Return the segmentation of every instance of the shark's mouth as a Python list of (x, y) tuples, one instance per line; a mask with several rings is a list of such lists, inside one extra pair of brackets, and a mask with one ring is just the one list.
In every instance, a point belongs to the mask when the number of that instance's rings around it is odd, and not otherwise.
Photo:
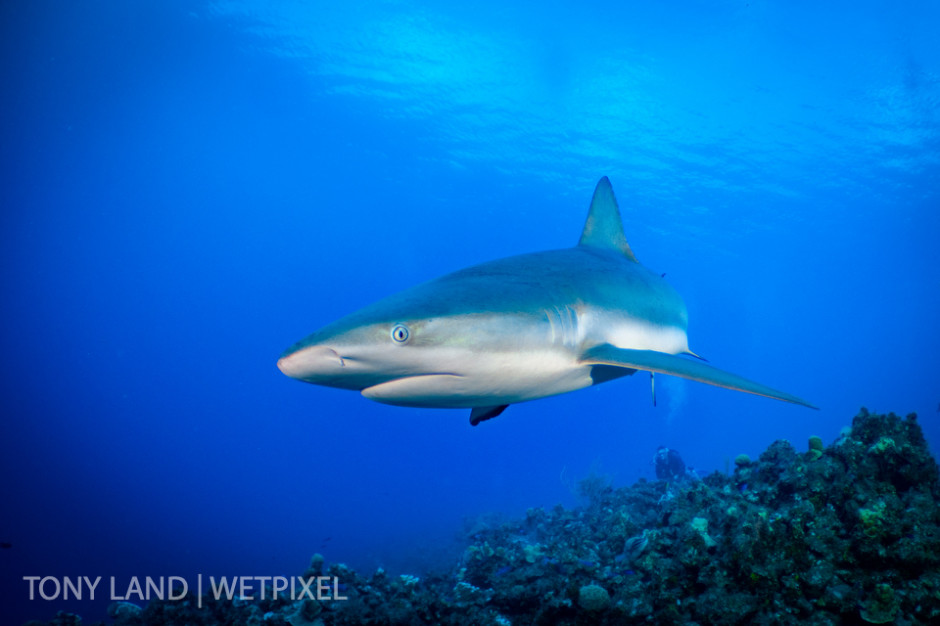
[(378, 402), (400, 406), (440, 408), (467, 407), (472, 406), (467, 398), (466, 379), (463, 375), (449, 373), (433, 373), (401, 377), (365, 388), (360, 392), (364, 397)]

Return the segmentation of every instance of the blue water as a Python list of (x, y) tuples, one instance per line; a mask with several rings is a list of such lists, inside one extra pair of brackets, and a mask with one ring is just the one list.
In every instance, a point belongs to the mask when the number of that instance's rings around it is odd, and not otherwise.
[[(20, 0), (0, 4), (0, 160), (0, 286), (3, 306), (0, 327), (0, 542), (0, 605), (4, 624), (49, 617), (62, 608), (100, 619), (108, 602), (29, 602), (27, 575), (160, 576), (300, 574), (314, 551), (363, 571), (415, 572), (453, 562), (455, 537), (469, 518), (493, 512), (520, 516), (529, 506), (577, 505), (576, 481), (594, 472), (622, 485), (653, 475), (651, 461), (658, 445), (673, 447), (701, 474), (725, 468), (739, 452), (755, 456), (774, 440), (787, 437), (802, 451), (810, 434), (832, 441), (862, 405), (876, 411), (918, 412), (934, 453), (940, 452), (940, 92), (940, 7), (934, 2), (696, 2), (490, 3), (171, 1), (147, 3)], [(310, 331), (382, 296), (459, 267), (513, 254), (574, 245), (594, 186), (602, 174), (612, 178), (632, 248), (643, 264), (666, 275), (688, 304), (690, 347), (716, 365), (808, 399), (818, 411), (667, 377), (657, 378), (658, 407), (651, 406), (648, 377), (639, 375), (568, 395), (512, 406), (501, 417), (471, 429), (466, 411), (397, 408), (372, 403), (351, 392), (310, 386), (288, 379), (274, 367), (279, 352)]]

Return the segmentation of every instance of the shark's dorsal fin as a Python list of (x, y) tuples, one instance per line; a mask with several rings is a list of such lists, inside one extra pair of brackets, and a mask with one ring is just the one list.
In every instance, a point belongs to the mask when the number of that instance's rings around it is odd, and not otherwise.
[(588, 216), (578, 245), (617, 250), (632, 261), (638, 262), (631, 249), (624, 234), (622, 221), (616, 199), (609, 179), (605, 176), (598, 182), (594, 192)]

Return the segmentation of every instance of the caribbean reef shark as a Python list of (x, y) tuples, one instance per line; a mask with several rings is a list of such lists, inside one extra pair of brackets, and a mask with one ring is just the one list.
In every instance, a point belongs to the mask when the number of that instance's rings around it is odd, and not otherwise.
[(287, 349), (276, 363), (286, 376), (314, 384), (357, 390), (368, 399), (397, 406), (471, 409), (471, 425), (498, 416), (508, 405), (569, 392), (632, 374), (640, 370), (676, 376), (815, 408), (805, 400), (679, 355), (697, 356), (688, 349), (687, 312), (683, 300), (662, 276), (640, 265), (625, 237), (618, 205), (607, 176), (598, 181), (579, 243), (575, 247), (504, 258), (463, 269), (392, 295), (330, 324)]

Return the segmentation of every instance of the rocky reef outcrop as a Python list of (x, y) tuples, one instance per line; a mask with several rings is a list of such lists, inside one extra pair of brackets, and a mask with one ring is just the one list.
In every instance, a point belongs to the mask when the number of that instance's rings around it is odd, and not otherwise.
[(589, 503), (581, 508), (530, 509), (522, 520), (479, 525), (468, 536), (462, 559), (448, 572), (416, 576), (390, 576), (381, 570), (367, 577), (338, 564), (327, 566), (318, 558), (305, 575), (327, 575), (342, 580), (344, 600), (285, 599), (247, 602), (207, 599), (199, 610), (192, 599), (151, 603), (139, 611), (114, 611), (115, 623), (124, 626), (238, 624), (324, 626), (355, 624), (713, 624), (940, 624), (940, 477), (915, 416), (875, 415), (863, 409), (839, 439), (827, 447), (815, 436), (802, 452), (786, 441), (776, 441), (756, 461), (739, 455), (731, 473), (669, 481), (644, 481), (619, 489), (596, 477), (581, 484)]

